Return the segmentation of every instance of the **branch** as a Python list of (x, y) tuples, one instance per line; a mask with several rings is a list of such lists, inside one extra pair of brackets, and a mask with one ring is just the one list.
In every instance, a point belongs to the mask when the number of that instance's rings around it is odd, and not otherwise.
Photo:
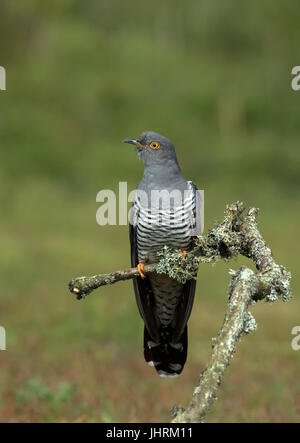
[[(117, 271), (107, 274), (100, 274), (93, 276), (88, 277), (84, 276), (75, 278), (69, 282), (69, 289), (71, 293), (75, 294), (78, 300), (82, 299), (89, 294), (94, 290), (102, 286), (113, 284), (119, 281), (127, 280), (132, 279), (140, 275), (136, 267)], [(146, 265), (143, 270), (144, 274), (148, 274), (150, 272), (155, 272), (156, 268), (156, 265)]]
[(248, 311), (249, 306), (253, 303), (252, 296), (257, 287), (257, 279), (253, 271), (244, 267), (238, 270), (234, 275), (232, 280), (226, 315), (222, 326), (217, 337), (214, 341), (212, 354), (209, 362), (206, 368), (201, 374), (197, 385), (193, 393), (192, 399), (186, 410), (179, 408), (173, 408), (172, 413), (174, 418), (173, 422), (177, 423), (198, 422), (203, 422), (212, 405), (216, 400), (216, 394), (224, 376), (225, 371), (231, 360), (235, 352), (237, 344), (243, 334), (248, 333), (256, 329), (256, 321)]
[(256, 323), (254, 318), (247, 309), (257, 301), (264, 299), (270, 302), (280, 299), (287, 302), (290, 298), (289, 283), (291, 276), (284, 267), (277, 265), (273, 258), (271, 250), (267, 246), (258, 229), (256, 218), (259, 211), (255, 208), (250, 209), (244, 219), (240, 218), (244, 207), (238, 203), (227, 208), (227, 216), (222, 224), (225, 230), (229, 227), (232, 231), (232, 237), (227, 235), (219, 237), (218, 234), (223, 231), (217, 227), (208, 234), (213, 240), (213, 246), (220, 246), (222, 242), (222, 250), (229, 257), (239, 252), (243, 255), (253, 260), (258, 271), (257, 275), (250, 268), (242, 267), (236, 272), (231, 271), (232, 277), (229, 294), (227, 310), (223, 324), (215, 341), (209, 363), (204, 371), (200, 375), (197, 386), (194, 390), (191, 401), (186, 410), (179, 408), (173, 408), (173, 422), (177, 423), (196, 422), (203, 422), (212, 405), (216, 400), (216, 394), (224, 376), (225, 371), (229, 364), (235, 352), (237, 344), (242, 336), (256, 329)]
[[(154, 272), (166, 274), (182, 283), (196, 276), (200, 263), (213, 263), (220, 259), (227, 260), (240, 254), (250, 258), (254, 263), (259, 272), (255, 273), (247, 267), (241, 267), (237, 272), (231, 271), (232, 277), (229, 294), (227, 310), (223, 324), (214, 343), (212, 354), (206, 369), (201, 373), (198, 383), (193, 393), (191, 401), (186, 410), (176, 407), (172, 410), (173, 422), (179, 423), (190, 422), (202, 422), (216, 399), (216, 394), (225, 372), (235, 351), (241, 336), (256, 329), (256, 322), (252, 315), (248, 312), (248, 308), (258, 300), (275, 301), (279, 299), (287, 302), (290, 298), (290, 289), (289, 284), (291, 276), (284, 267), (275, 263), (270, 249), (266, 244), (258, 229), (257, 220), (258, 210), (252, 207), (243, 217), (244, 207), (241, 202), (236, 202), (226, 208), (224, 220), (208, 232), (206, 236), (197, 237), (194, 247), (183, 260), (181, 251), (172, 249), (166, 246), (158, 253), (160, 260), (157, 264), (145, 265), (144, 273)], [(73, 280), (69, 283), (69, 290), (79, 298), (83, 298), (98, 287), (120, 281), (134, 278), (139, 275), (136, 267), (107, 274), (102, 274), (91, 277), (80, 277)]]

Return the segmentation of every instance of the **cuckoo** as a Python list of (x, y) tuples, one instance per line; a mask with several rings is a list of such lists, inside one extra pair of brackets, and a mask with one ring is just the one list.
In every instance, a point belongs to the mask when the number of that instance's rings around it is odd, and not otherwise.
[(183, 259), (186, 253), (192, 246), (194, 237), (202, 234), (201, 217), (201, 195), (196, 185), (184, 178), (178, 163), (173, 143), (165, 137), (154, 132), (143, 132), (139, 138), (131, 138), (123, 141), (134, 145), (138, 156), (144, 164), (144, 174), (137, 188), (131, 211), (129, 229), (130, 227), (131, 265), (138, 268), (140, 276), (134, 280), (134, 289), (136, 300), (140, 314), (144, 322), (144, 352), (145, 360), (150, 366), (154, 366), (160, 376), (165, 377), (174, 377), (181, 373), (187, 358), (187, 323), (190, 316), (193, 304), (196, 286), (196, 279), (192, 279), (183, 284), (165, 274), (152, 273), (145, 275), (143, 269), (146, 263), (155, 263), (159, 261), (157, 254), (165, 245), (182, 251)]

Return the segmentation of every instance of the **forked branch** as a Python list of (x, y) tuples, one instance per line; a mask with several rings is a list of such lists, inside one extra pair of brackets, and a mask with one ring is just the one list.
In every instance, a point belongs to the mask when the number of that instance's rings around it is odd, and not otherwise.
[[(246, 215), (243, 215), (244, 207), (241, 202), (236, 202), (226, 208), (224, 220), (208, 232), (207, 236), (201, 236), (196, 239), (195, 246), (183, 260), (182, 252), (166, 247), (159, 253), (160, 260), (157, 264), (145, 265), (144, 273), (154, 272), (167, 274), (171, 277), (183, 283), (196, 276), (200, 263), (211, 263), (221, 259), (227, 260), (240, 254), (252, 259), (258, 272), (254, 273), (251, 269), (244, 267), (235, 272), (231, 271), (232, 276), (229, 293), (227, 310), (223, 324), (214, 342), (212, 353), (210, 360), (206, 368), (201, 374), (189, 405), (185, 410), (177, 407), (172, 409), (173, 421), (177, 423), (192, 422), (202, 422), (216, 399), (216, 394), (223, 377), (242, 335), (253, 331), (256, 327), (255, 319), (248, 311), (249, 307), (259, 300), (265, 300), (271, 302), (279, 299), (286, 301), (290, 299), (290, 273), (282, 266), (275, 263), (270, 249), (266, 244), (258, 229), (257, 220), (258, 210), (254, 208), (249, 209)], [(108, 274), (102, 274), (91, 277), (80, 277), (72, 280), (69, 284), (69, 289), (79, 299), (84, 297), (100, 286), (116, 283), (118, 281), (131, 279), (139, 276), (137, 268), (130, 268)]]

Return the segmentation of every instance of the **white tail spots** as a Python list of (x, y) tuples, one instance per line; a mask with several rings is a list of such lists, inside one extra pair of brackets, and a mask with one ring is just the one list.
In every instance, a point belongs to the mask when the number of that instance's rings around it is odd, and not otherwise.
[(182, 365), (178, 363), (179, 364), (171, 363), (170, 362), (169, 367), (170, 369), (175, 371), (179, 371), (182, 367)]
[(148, 361), (150, 362), (147, 362), (149, 366), (154, 366), (154, 367), (158, 365), (160, 362)]
[(148, 342), (147, 340), (147, 344), (150, 349), (155, 347), (159, 345), (159, 343), (155, 343), (155, 342), (149, 340)]
[(172, 378), (177, 376), (180, 374), (174, 373), (168, 373), (162, 370), (161, 370), (159, 371), (158, 372), (159, 376), (162, 377), (170, 377)]
[(183, 349), (183, 347), (182, 343), (179, 342), (179, 343), (174, 344), (170, 343), (170, 347), (171, 346), (175, 349), (180, 351), (180, 353)]

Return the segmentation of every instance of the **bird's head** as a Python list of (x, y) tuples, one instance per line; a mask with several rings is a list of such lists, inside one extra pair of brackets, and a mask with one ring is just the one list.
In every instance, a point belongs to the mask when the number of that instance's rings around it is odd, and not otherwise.
[(161, 164), (166, 161), (171, 160), (175, 160), (177, 163), (175, 151), (173, 144), (170, 140), (163, 136), (154, 132), (148, 131), (150, 132), (144, 132), (137, 138), (124, 139), (124, 143), (129, 143), (135, 145), (137, 154), (139, 158), (143, 161), (145, 165), (150, 165)]

